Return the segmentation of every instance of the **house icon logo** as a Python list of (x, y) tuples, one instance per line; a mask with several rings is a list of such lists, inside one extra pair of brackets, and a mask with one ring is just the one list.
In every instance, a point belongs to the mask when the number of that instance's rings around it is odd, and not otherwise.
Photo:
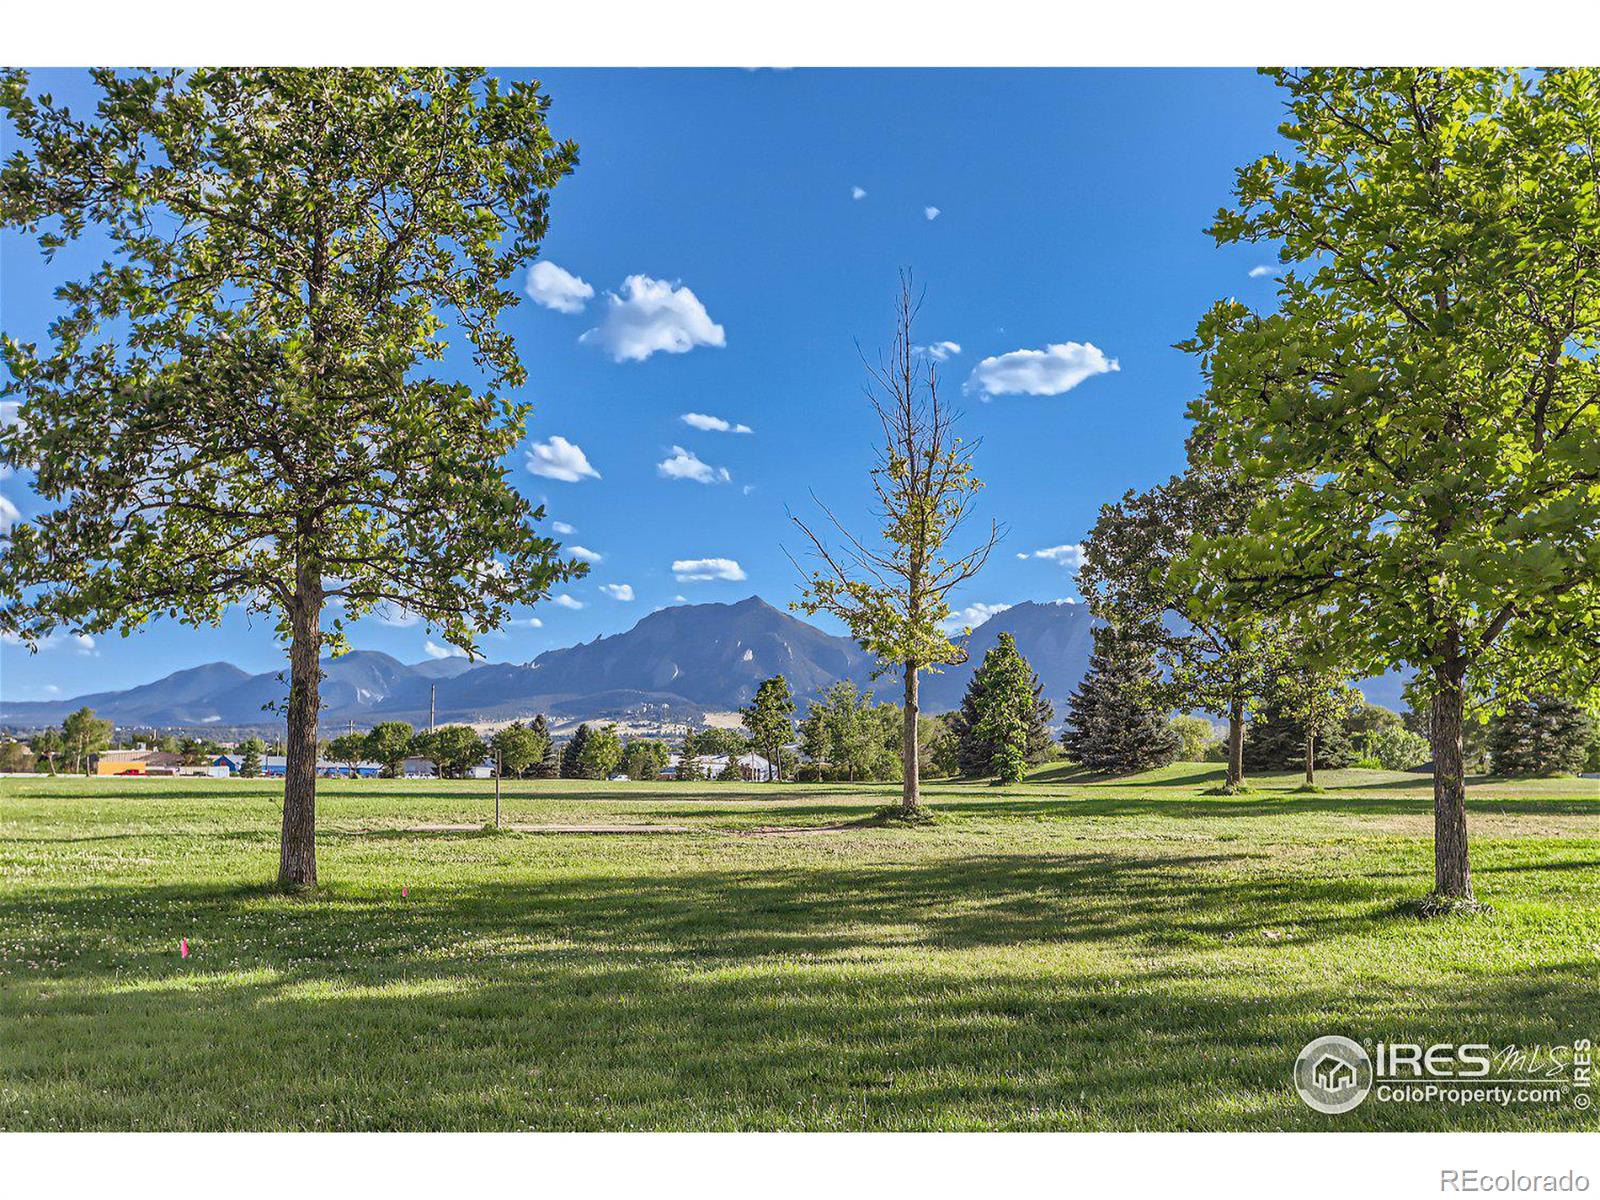
[(1365, 1099), (1372, 1087), (1373, 1073), (1371, 1061), (1365, 1049), (1358, 1043), (1346, 1037), (1332, 1035), (1314, 1039), (1303, 1048), (1295, 1062), (1293, 1076), (1296, 1090), (1307, 1105), (1318, 1112), (1334, 1115), (1353, 1110)]

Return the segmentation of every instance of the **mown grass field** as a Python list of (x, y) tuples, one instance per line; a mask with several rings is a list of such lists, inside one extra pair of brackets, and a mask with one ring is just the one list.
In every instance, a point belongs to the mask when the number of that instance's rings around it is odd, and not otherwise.
[(258, 781), (0, 779), (0, 1129), (1590, 1129), (1596, 1117), (1571, 1105), (1446, 1107), (1369, 1102), (1339, 1118), (1306, 1109), (1289, 1084), (1294, 1055), (1315, 1035), (1545, 1046), (1600, 1035), (1600, 782), (1585, 780), (1474, 783), (1470, 803), (1475, 879), (1492, 916), (1418, 921), (1406, 907), (1431, 885), (1431, 800), (1427, 778), (1360, 771), (1325, 773), (1326, 794), (1295, 795), (1295, 776), (1274, 777), (1251, 796), (1205, 797), (1219, 768), (1185, 763), (1152, 775), (1104, 783), (1056, 767), (1011, 790), (961, 783), (928, 788), (939, 822), (927, 828), (845, 827), (891, 798), (889, 786), (506, 783), (503, 816), (516, 825), (672, 825), (683, 832), (605, 834), (473, 831), (492, 817), (492, 783), (326, 782), (319, 793), (319, 892), (293, 900), (272, 893), (281, 784)]

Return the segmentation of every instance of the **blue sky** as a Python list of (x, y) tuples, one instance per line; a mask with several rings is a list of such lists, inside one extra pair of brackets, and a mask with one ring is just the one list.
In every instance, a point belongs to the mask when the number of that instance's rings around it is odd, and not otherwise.
[[(535, 406), (526, 441), (510, 462), (516, 484), (571, 530), (562, 541), (600, 556), (589, 577), (565, 590), (573, 606), (545, 604), (482, 644), (491, 660), (526, 661), (542, 651), (626, 629), (657, 606), (761, 596), (782, 607), (798, 595), (797, 577), (781, 546), (799, 550), (785, 507), (808, 513), (812, 488), (848, 521), (865, 521), (872, 428), (857, 351), (888, 343), (897, 269), (910, 266), (927, 289), (917, 340), (944, 347), (943, 386), (962, 400), (968, 437), (981, 437), (982, 514), (1010, 526), (1005, 544), (959, 600), (962, 607), (1073, 597), (1071, 553), (1037, 554), (1081, 542), (1101, 503), (1181, 468), (1185, 406), (1199, 385), (1196, 365), (1172, 346), (1218, 296), (1271, 304), (1271, 251), (1216, 246), (1201, 232), (1228, 195), (1234, 168), (1273, 148), (1282, 107), (1270, 83), (1248, 71), (561, 71), (503, 72), (541, 79), (553, 97), (552, 128), (580, 144), (581, 166), (555, 190), (551, 230), (530, 297), (505, 317), (530, 371), (522, 396)], [(127, 686), (217, 658), (257, 671), (281, 665), (269, 622), (238, 615), (214, 630), (157, 622), (133, 637), (60, 638), (37, 654), (0, 644), (0, 688), (17, 700)], [(41, 340), (52, 311), (50, 287), (98, 255), (92, 242), (46, 269), (30, 241), (0, 234), (0, 323), (10, 335)], [(413, 662), (444, 646), (436, 632), (369, 619), (354, 627), (352, 641)], [(88, 98), (80, 73), (40, 72), (35, 79), (60, 97)], [(23, 478), (8, 478), (0, 492), (25, 517), (40, 508)], [(712, 417), (752, 432), (720, 431), (684, 414)]]

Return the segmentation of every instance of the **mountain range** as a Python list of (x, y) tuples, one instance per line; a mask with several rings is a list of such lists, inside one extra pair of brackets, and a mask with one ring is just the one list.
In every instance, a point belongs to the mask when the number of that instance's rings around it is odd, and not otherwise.
[[(681, 721), (747, 704), (761, 680), (784, 674), (804, 711), (805, 702), (838, 680), (850, 680), (886, 699), (899, 700), (899, 681), (893, 674), (873, 680), (874, 661), (850, 639), (830, 634), (752, 597), (736, 603), (683, 605), (652, 612), (624, 633), (542, 653), (529, 663), (475, 663), (463, 658), (431, 659), (408, 665), (381, 651), (359, 650), (323, 662), (322, 719), (327, 728), (397, 719), (425, 725), (432, 713), (438, 722), (493, 722), (545, 713), (558, 723), (597, 718)], [(280, 724), (270, 707), (282, 703), (287, 691), (286, 671), (253, 674), (220, 661), (188, 669), (133, 688), (40, 702), (10, 701), (0, 694), (0, 724), (26, 730), (56, 723), (83, 705), (122, 726), (272, 728)], [(968, 661), (923, 679), (923, 710), (933, 714), (957, 708), (976, 664), (1006, 631), (1034, 668), (1059, 716), (1088, 665), (1092, 620), (1082, 604), (1022, 602), (996, 613), (967, 636)], [(1386, 687), (1366, 690), (1374, 702), (1389, 703)]]

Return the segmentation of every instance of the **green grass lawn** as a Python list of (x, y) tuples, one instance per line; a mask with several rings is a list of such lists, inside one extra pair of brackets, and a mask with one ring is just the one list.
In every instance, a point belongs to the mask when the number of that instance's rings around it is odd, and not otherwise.
[(1047, 767), (1021, 786), (932, 785), (933, 827), (817, 829), (865, 817), (898, 790), (883, 786), (507, 783), (504, 819), (520, 825), (678, 825), (689, 832), (608, 834), (427, 831), (422, 826), (479, 825), (493, 816), (491, 783), (326, 782), (319, 791), (319, 893), (291, 900), (272, 893), (281, 785), (260, 781), (0, 779), (0, 1129), (735, 1129), (1584, 1129), (1597, 1122), (1571, 1106), (1442, 1107), (1369, 1102), (1339, 1118), (1306, 1109), (1288, 1082), (1294, 1056), (1312, 1036), (1544, 1045), (1600, 1035), (1600, 784), (1593, 780), (1474, 782), (1470, 802), (1475, 883), (1492, 916), (1418, 921), (1406, 908), (1431, 886), (1431, 792), (1426, 776), (1328, 771), (1323, 794), (1295, 795), (1296, 775), (1261, 780), (1249, 796), (1204, 797), (1221, 768), (1186, 763), (1131, 780), (1102, 781)]

